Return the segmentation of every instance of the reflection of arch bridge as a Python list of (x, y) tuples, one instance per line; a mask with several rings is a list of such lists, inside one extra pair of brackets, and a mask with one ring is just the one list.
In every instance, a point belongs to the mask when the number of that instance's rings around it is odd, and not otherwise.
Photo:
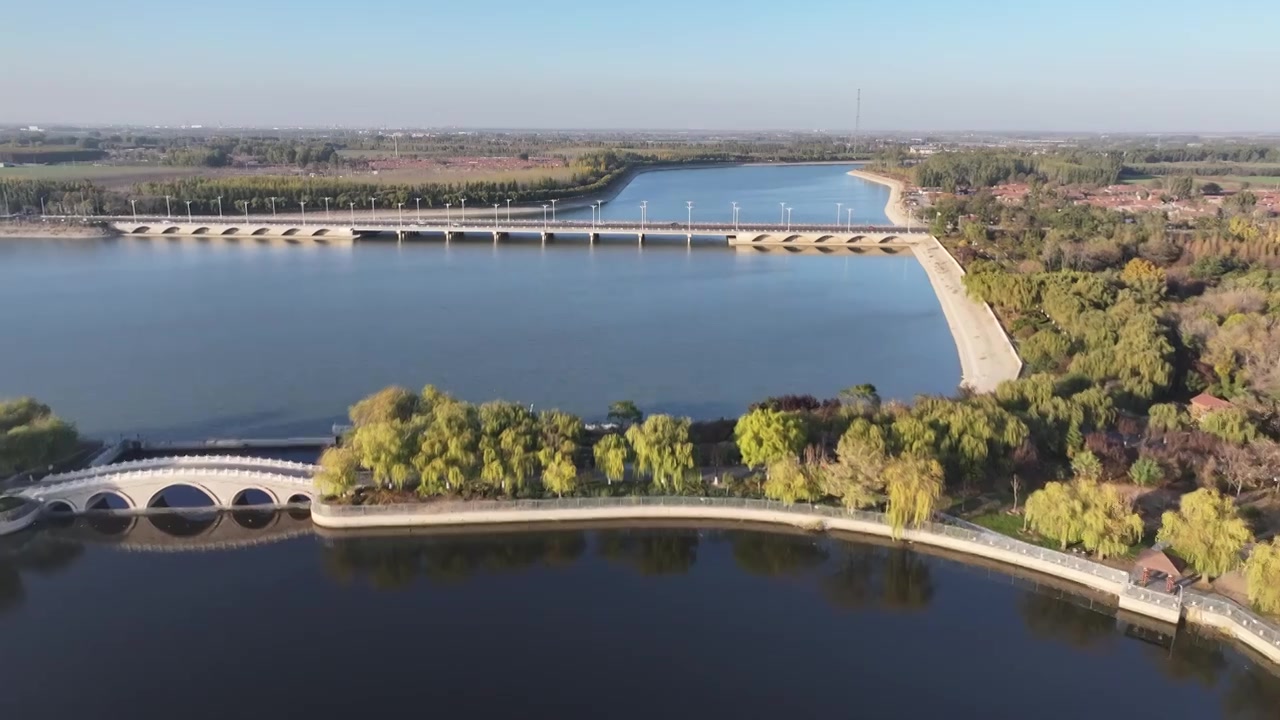
[(308, 510), (274, 511), (254, 508), (215, 513), (191, 514), (187, 513), (155, 514), (143, 517), (97, 513), (78, 518), (66, 526), (56, 522), (45, 530), (56, 537), (79, 542), (109, 545), (121, 550), (135, 552), (184, 552), (225, 550), (267, 544), (313, 534), (313, 528)]
[(192, 488), (204, 494), (214, 508), (231, 508), (248, 504), (248, 493), (255, 491), (265, 494), (267, 506), (281, 507), (311, 502), (313, 495), (313, 477), (316, 466), (252, 457), (209, 456), (203, 457), (158, 458), (93, 468), (49, 477), (14, 494), (41, 502), (46, 508), (78, 513), (103, 508), (102, 501), (114, 497), (124, 508), (111, 508), (128, 512), (141, 512), (164, 507), (163, 496), (166, 490), (176, 487)]

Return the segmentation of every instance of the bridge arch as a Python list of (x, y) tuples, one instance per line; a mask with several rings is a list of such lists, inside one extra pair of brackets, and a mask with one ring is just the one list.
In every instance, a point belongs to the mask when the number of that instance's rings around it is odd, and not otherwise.
[(302, 231), (298, 228), (289, 228), (282, 233), (283, 236), (294, 236), (300, 233)]
[(264, 487), (254, 486), (249, 486), (236, 492), (232, 499), (231, 507), (278, 506), (281, 505), (278, 494)]
[(184, 482), (177, 482), (166, 486), (155, 492), (146, 505), (147, 509), (166, 508), (193, 509), (201, 510), (213, 509), (226, 504), (219, 501), (218, 495), (205, 486), (196, 483)]
[(834, 237), (833, 235), (822, 235), (814, 240), (814, 244), (824, 243)]
[(211, 230), (207, 227), (200, 227), (195, 229), (192, 233), (194, 235), (201, 235), (208, 234)]
[(266, 227), (262, 227), (255, 230), (250, 235), (258, 236), (265, 235), (270, 232), (270, 228)]
[(878, 244), (883, 244), (891, 242), (900, 239), (896, 236), (891, 235), (882, 237), (878, 240)]
[(329, 234), (330, 230), (326, 228), (322, 228), (310, 234), (313, 237), (321, 237)]
[(846, 244), (850, 244), (857, 243), (863, 240), (865, 240), (865, 236), (861, 235), (856, 235), (846, 240)]
[(802, 237), (802, 235), (798, 234), (793, 234), (785, 237), (782, 241), (784, 243), (790, 243)]
[(135, 509), (137, 505), (135, 501), (126, 494), (116, 489), (108, 489), (93, 494), (84, 502), (84, 511), (107, 510), (126, 511)]
[(232, 227), (224, 230), (219, 234), (226, 236), (227, 235), (234, 235), (240, 232), (239, 228)]
[(130, 231), (130, 234), (148, 234), (152, 229), (148, 226), (140, 226)]
[(166, 228), (162, 232), (162, 234), (167, 235), (176, 234), (182, 231), (179, 226), (171, 226)]
[(752, 238), (750, 242), (753, 243), (757, 243), (765, 241), (769, 239), (772, 236), (768, 234), (759, 234)]
[(43, 513), (54, 515), (73, 514), (77, 511), (72, 501), (59, 499), (47, 502), (43, 505)]

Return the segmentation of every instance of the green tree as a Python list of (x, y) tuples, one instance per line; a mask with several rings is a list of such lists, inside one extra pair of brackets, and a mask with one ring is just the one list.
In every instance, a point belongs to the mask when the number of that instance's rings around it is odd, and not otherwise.
[(576, 487), (577, 471), (574, 457), (584, 430), (580, 417), (558, 410), (540, 412), (538, 419), (542, 447), (539, 453), (539, 458), (543, 468), (543, 482), (546, 489), (561, 495), (566, 492), (571, 492)]
[(634, 402), (629, 400), (622, 400), (611, 403), (607, 417), (609, 421), (617, 423), (625, 427), (641, 422), (643, 419), (643, 414)]
[(420, 477), (419, 492), (425, 495), (438, 494), (444, 491), (463, 491), (471, 482), (479, 477), (481, 465), (480, 442), (480, 422), (475, 406), (459, 401), (450, 399), (435, 404), (431, 412), (430, 421), (422, 435), (419, 451), (413, 460)]
[(634, 452), (638, 471), (650, 475), (656, 485), (663, 489), (674, 489), (682, 483), (684, 474), (695, 467), (692, 444), (689, 440), (690, 421), (686, 418), (679, 419), (662, 414), (649, 416), (641, 423), (627, 428), (626, 437)]
[(413, 434), (403, 422), (380, 422), (356, 427), (349, 440), (350, 447), (360, 465), (371, 470), (375, 484), (389, 485), (397, 490), (402, 490), (413, 474), (411, 463), (415, 451)]
[(930, 519), (943, 493), (943, 469), (936, 459), (912, 454), (895, 457), (887, 463), (883, 472), (887, 493), (886, 517), (896, 536), (900, 536), (904, 527), (917, 527)]
[(1141, 293), (1144, 298), (1155, 299), (1163, 296), (1167, 289), (1167, 279), (1165, 271), (1147, 260), (1139, 258), (1134, 258), (1127, 263), (1121, 274), (1121, 280), (1129, 287)]
[(749, 467), (767, 466), (780, 459), (798, 456), (805, 443), (804, 421), (796, 413), (782, 412), (759, 407), (742, 416), (735, 426), (735, 438), (744, 463)]
[(1142, 487), (1149, 487), (1160, 483), (1163, 479), (1163, 471), (1158, 461), (1148, 456), (1141, 456), (1130, 466), (1128, 474), (1133, 483)]
[(884, 468), (888, 462), (886, 437), (883, 429), (864, 418), (856, 418), (838, 442), (836, 461), (824, 463), (817, 475), (817, 481), (822, 491), (829, 495), (840, 499), (846, 508), (857, 509), (874, 506), (882, 500), (884, 492)]
[(768, 476), (763, 486), (764, 493), (768, 498), (780, 501), (789, 505), (799, 501), (811, 501), (818, 496), (819, 488), (810, 469), (801, 464), (795, 456), (786, 456), (775, 460), (769, 466)]
[(1274, 538), (1268, 543), (1257, 543), (1245, 563), (1244, 572), (1247, 583), (1247, 592), (1249, 600), (1259, 611), (1272, 614), (1280, 613), (1280, 538)]
[(1173, 179), (1170, 183), (1168, 188), (1171, 195), (1179, 199), (1186, 199), (1190, 197), (1194, 194), (1194, 181), (1192, 177), (1188, 176), (1180, 176)]
[(74, 426), (58, 418), (49, 407), (29, 397), (0, 402), (0, 478), (30, 469), (44, 467), (66, 458), (76, 451), (79, 443), (79, 436)]
[(418, 398), (407, 389), (397, 386), (389, 386), (362, 399), (350, 407), (348, 415), (351, 421), (356, 427), (384, 422), (406, 422), (416, 410)]
[(1073, 484), (1075, 493), (1083, 500), (1084, 510), (1080, 522), (1080, 539), (1086, 549), (1102, 559), (1122, 554), (1141, 538), (1143, 527), (1141, 519), (1115, 488), (1086, 480), (1078, 480)]
[(625, 476), (625, 467), (630, 455), (630, 450), (626, 440), (623, 436), (615, 433), (611, 433), (604, 436), (594, 445), (593, 452), (596, 465), (605, 475), (609, 483), (623, 480)]
[(504, 491), (521, 489), (530, 478), (536, 475), (539, 467), (540, 431), (537, 417), (521, 404), (497, 401), (484, 404), (479, 407), (481, 469), (480, 476), (481, 480)]
[(344, 496), (357, 486), (358, 480), (359, 462), (355, 454), (351, 449), (342, 447), (331, 447), (326, 449), (319, 459), (320, 470), (315, 475), (314, 482), (318, 490), (325, 496)]
[(1062, 482), (1051, 482), (1029, 496), (1024, 505), (1024, 518), (1027, 525), (1038, 534), (1058, 542), (1061, 549), (1065, 549), (1070, 545), (1079, 541), (1083, 530), (1082, 521), (1084, 510), (1084, 503), (1071, 486)]
[(1258, 437), (1257, 427), (1251, 422), (1247, 414), (1239, 408), (1227, 408), (1210, 412), (1203, 416), (1200, 421), (1200, 426), (1202, 430), (1230, 443), (1243, 444), (1253, 441)]
[(1075, 454), (1071, 462), (1072, 469), (1075, 477), (1087, 480), (1096, 481), (1101, 478), (1103, 468), (1100, 460), (1094, 453), (1088, 450), (1081, 450)]
[(859, 413), (873, 412), (879, 409), (881, 401), (876, 385), (865, 383), (846, 388), (840, 391), (840, 398), (847, 405)]
[(1173, 403), (1152, 404), (1148, 411), (1148, 425), (1153, 431), (1168, 432), (1175, 432), (1185, 429), (1189, 423), (1188, 415), (1177, 405)]
[(577, 486), (578, 471), (571, 458), (560, 455), (555, 455), (544, 465), (543, 476), (543, 485), (548, 491), (556, 493), (560, 497), (574, 492)]
[(1197, 490), (1182, 497), (1179, 510), (1164, 512), (1157, 540), (1168, 544), (1194, 567), (1207, 576), (1214, 577), (1224, 574), (1238, 565), (1240, 551), (1254, 538), (1244, 520), (1240, 518), (1233, 500), (1217, 491), (1208, 488)]

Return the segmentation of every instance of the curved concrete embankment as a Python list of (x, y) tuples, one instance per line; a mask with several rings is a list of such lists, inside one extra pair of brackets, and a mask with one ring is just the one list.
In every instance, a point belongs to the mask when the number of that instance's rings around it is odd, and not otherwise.
[[(736, 521), (789, 526), (812, 530), (833, 530), (890, 538), (894, 533), (881, 514), (810, 505), (786, 505), (772, 501), (693, 498), (616, 498), (525, 501), (446, 502), (384, 506), (348, 506), (316, 502), (311, 517), (317, 526), (328, 529), (527, 524), (569, 522), (639, 520)], [(902, 533), (901, 540), (946, 549), (970, 557), (980, 557), (1062, 579), (1116, 597), (1120, 609), (1176, 624), (1183, 618), (1183, 598), (1131, 585), (1127, 572), (1079, 557), (1030, 545), (990, 531), (955, 525), (931, 523)], [(1217, 629), (1273, 661), (1280, 664), (1280, 631), (1249, 611), (1225, 599), (1194, 592), (1185, 593), (1186, 620)]]
[[(962, 372), (962, 383), (979, 392), (991, 392), (1003, 381), (1018, 378), (1023, 365), (1012, 343), (989, 306), (970, 298), (963, 284), (964, 269), (935, 237), (913, 244), (912, 249), (926, 273), (938, 299), (957, 348)], [(890, 187), (890, 197), (884, 212), (894, 224), (905, 226), (912, 222), (903, 202), (904, 184), (899, 180), (855, 169), (849, 175)]]

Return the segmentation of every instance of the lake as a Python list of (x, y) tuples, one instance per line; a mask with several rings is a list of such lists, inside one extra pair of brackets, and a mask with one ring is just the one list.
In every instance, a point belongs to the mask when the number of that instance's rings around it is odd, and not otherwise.
[[(910, 256), (801, 255), (655, 244), (639, 249), (628, 242), (556, 245), (422, 242), (399, 246), (385, 241), (343, 246), (264, 244), (248, 242), (123, 238), (99, 240), (0, 240), (0, 397), (34, 395), (93, 436), (141, 435), (152, 439), (325, 434), (357, 398), (393, 382), (417, 389), (429, 382), (472, 402), (503, 398), (602, 419), (610, 401), (630, 398), (647, 412), (672, 412), (702, 419), (736, 415), (766, 396), (793, 393), (833, 396), (845, 387), (869, 381), (887, 398), (909, 399), (919, 393), (952, 393), (961, 379), (957, 351), (923, 268)], [(781, 186), (794, 188), (796, 210), (843, 196), (867, 217), (883, 212), (883, 188), (845, 175), (847, 167), (818, 165), (669, 171), (641, 174), (617, 199), (644, 192), (655, 220), (700, 187), (695, 202), (769, 196)]]
[[(1187, 629), (1145, 625), (1095, 600), (887, 543), (725, 526), (695, 529), (617, 528), (312, 536), (305, 516), (243, 515), (198, 523), (175, 516), (79, 519), (72, 524), (0, 540), (0, 704), (12, 717), (41, 718), (399, 717), (411, 713), (445, 717), (667, 718), (677, 717), (1038, 718), (1275, 718), (1280, 681), (1233, 647)], [(267, 541), (244, 549), (196, 551), (202, 543)]]

